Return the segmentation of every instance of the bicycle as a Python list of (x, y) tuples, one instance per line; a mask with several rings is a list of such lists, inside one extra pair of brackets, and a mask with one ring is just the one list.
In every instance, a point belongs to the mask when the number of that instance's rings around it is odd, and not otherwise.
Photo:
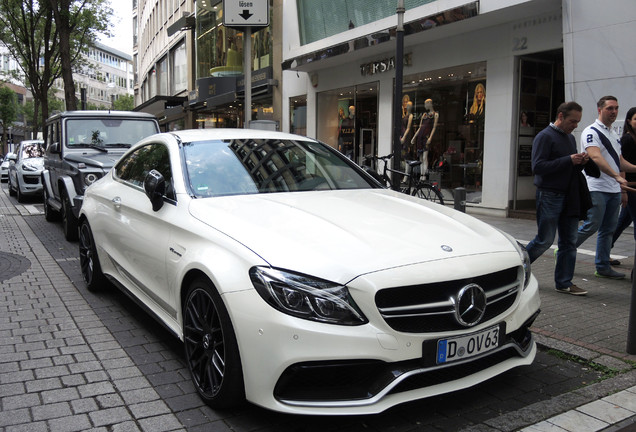
[(444, 205), (444, 199), (437, 182), (433, 182), (427, 179), (416, 178), (416, 168), (421, 165), (422, 161), (405, 161), (407, 165), (410, 169), (410, 173), (397, 170), (388, 167), (388, 162), (394, 157), (394, 153), (384, 156), (376, 156), (368, 155), (364, 157), (365, 161), (382, 161), (384, 165), (381, 175), (371, 168), (365, 167), (366, 171), (383, 185), (388, 187), (394, 190), (394, 185), (388, 173), (394, 173), (406, 179), (406, 182), (401, 182), (399, 186), (399, 191), (406, 194), (414, 196)]

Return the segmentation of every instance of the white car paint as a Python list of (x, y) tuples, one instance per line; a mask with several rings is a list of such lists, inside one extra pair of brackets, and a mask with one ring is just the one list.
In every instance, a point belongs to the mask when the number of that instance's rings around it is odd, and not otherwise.
[[(205, 130), (159, 134), (141, 141), (124, 156), (119, 164), (133, 151), (149, 144), (168, 146), (175, 198), (166, 201), (158, 211), (153, 211), (143, 188), (122, 181), (114, 175), (117, 166), (103, 178), (87, 189), (80, 217), (90, 223), (102, 271), (134, 295), (180, 338), (184, 339), (182, 294), (191, 271), (202, 271), (221, 295), (236, 334), (246, 400), (275, 411), (304, 414), (361, 414), (378, 413), (400, 403), (469, 387), (517, 366), (531, 364), (537, 351), (534, 341), (529, 341), (524, 352), (464, 377), (406, 391), (390, 392), (399, 382), (430, 370), (438, 373), (444, 367), (433, 364), (412, 369), (370, 397), (306, 400), (274, 395), (274, 390), (287, 369), (304, 362), (326, 362), (370, 359), (393, 364), (397, 362), (420, 362), (426, 342), (478, 332), (504, 322), (506, 334), (525, 330), (540, 307), (537, 281), (531, 274), (506, 311), (473, 326), (441, 331), (413, 332), (396, 330), (383, 318), (376, 303), (378, 293), (395, 287), (430, 286), (453, 280), (465, 280), (511, 268), (522, 286), (524, 278), (523, 254), (512, 238), (476, 219), (439, 205), (380, 188), (286, 192), (195, 198), (186, 181), (180, 144), (204, 139), (266, 139), (312, 141), (306, 138), (272, 132), (243, 130)], [(361, 325), (338, 325), (298, 318), (270, 306), (256, 290), (248, 272), (254, 267), (283, 269), (344, 285), (368, 322)]]

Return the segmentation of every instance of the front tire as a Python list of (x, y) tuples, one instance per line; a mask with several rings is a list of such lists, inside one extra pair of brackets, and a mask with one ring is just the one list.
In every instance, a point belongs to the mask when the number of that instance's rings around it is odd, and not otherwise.
[(194, 385), (203, 401), (213, 408), (229, 408), (239, 404), (245, 399), (244, 384), (240, 358), (236, 337), (228, 313), (220, 296), (209, 280), (199, 277), (192, 282), (189, 288), (183, 308), (183, 334), (186, 360)]
[(22, 192), (21, 194), (19, 182), (16, 186), (16, 190), (17, 200), (19, 203), (24, 203), (25, 199), (24, 193), (23, 195)]
[(87, 287), (88, 291), (95, 291), (103, 287), (106, 282), (106, 278), (102, 272), (98, 257), (95, 243), (90, 226), (87, 220), (83, 220), (80, 226), (79, 233), (79, 250), (81, 271)]
[(9, 175), (7, 180), (8, 186), (9, 195), (11, 196), (15, 196), (16, 195), (16, 191), (13, 189), (11, 180), (11, 176)]
[(62, 224), (64, 235), (67, 241), (76, 241), (78, 238), (78, 220), (74, 215), (72, 210), (72, 206), (68, 195), (65, 191), (61, 192), (62, 206)]

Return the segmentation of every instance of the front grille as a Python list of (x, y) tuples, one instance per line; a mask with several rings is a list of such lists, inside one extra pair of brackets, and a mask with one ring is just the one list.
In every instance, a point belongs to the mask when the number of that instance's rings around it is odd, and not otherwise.
[(378, 291), (375, 300), (377, 308), (387, 324), (396, 331), (412, 333), (418, 333), (452, 331), (466, 328), (457, 322), (455, 318), (455, 302), (459, 291), (467, 285), (473, 283), (479, 285), (484, 291), (487, 297), (487, 304), (484, 315), (479, 322), (484, 322), (492, 319), (503, 313), (514, 304), (523, 282), (523, 269), (519, 267), (513, 267), (504, 270), (484, 275), (456, 280), (402, 287), (389, 288)]
[(23, 175), (23, 180), (25, 184), (36, 185), (38, 185), (40, 182), (40, 178), (39, 176), (35, 176)]

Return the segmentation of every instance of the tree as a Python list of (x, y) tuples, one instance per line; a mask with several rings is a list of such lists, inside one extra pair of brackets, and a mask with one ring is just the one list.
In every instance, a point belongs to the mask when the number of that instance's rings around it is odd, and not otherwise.
[[(47, 1), (40, 3), (35, 0), (0, 0), (0, 38), (11, 54), (17, 61), (24, 74), (28, 85), (34, 98), (34, 128), (37, 132), (48, 116), (48, 105), (47, 94), (54, 82), (60, 75), (58, 44), (55, 42), (57, 35), (52, 12)], [(38, 122), (41, 114), (41, 123)]]
[(120, 95), (114, 102), (113, 109), (117, 110), (126, 111), (131, 111), (135, 108), (134, 101), (134, 96), (130, 95)]
[(2, 85), (0, 88), (0, 125), (3, 130), (1, 152), (0, 154), (4, 155), (7, 141), (7, 133), (9, 126), (10, 128), (17, 119), (18, 111), (17, 99), (13, 90), (6, 86)]
[(109, 35), (110, 18), (113, 12), (106, 0), (48, 0), (53, 13), (59, 37), (59, 47), (61, 62), (61, 72), (64, 84), (66, 110), (77, 110), (77, 104), (73, 74), (74, 70), (82, 60), (82, 55), (89, 46), (94, 46), (98, 33)]

